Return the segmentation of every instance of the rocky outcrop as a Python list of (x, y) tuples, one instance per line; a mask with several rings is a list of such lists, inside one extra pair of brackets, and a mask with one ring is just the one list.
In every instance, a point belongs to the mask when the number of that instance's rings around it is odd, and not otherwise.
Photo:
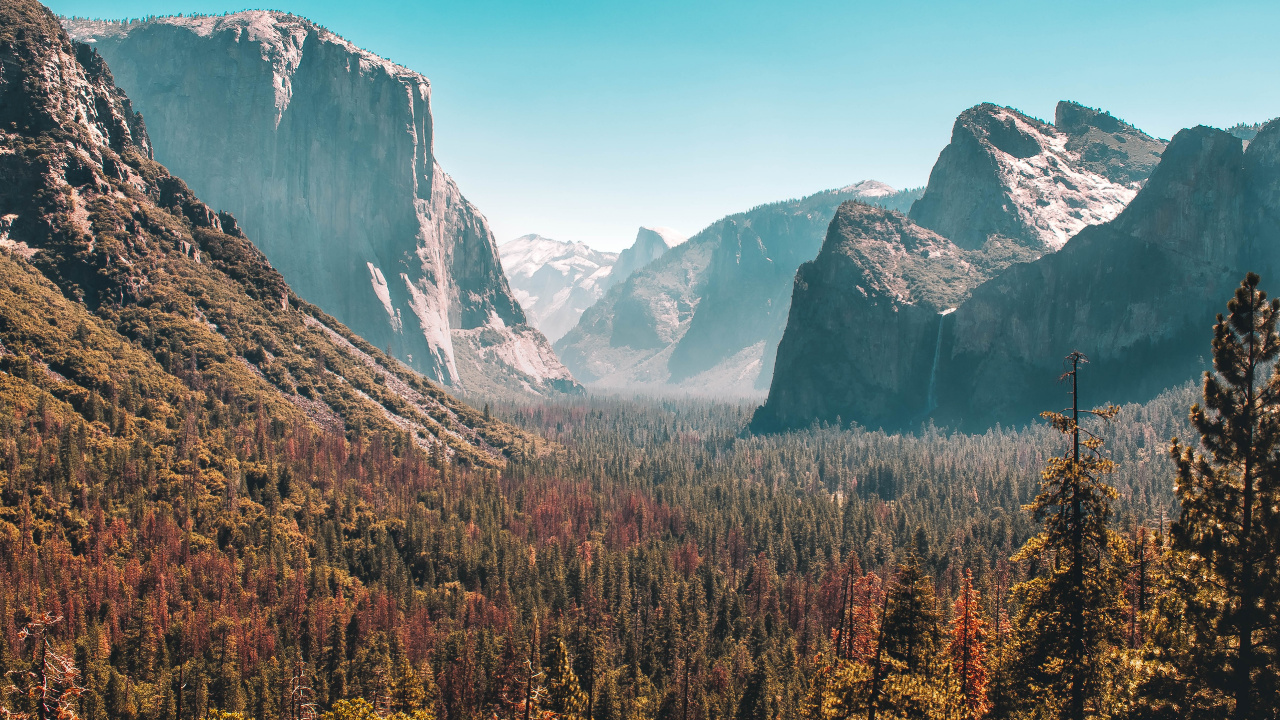
[[(1084, 403), (1139, 401), (1190, 378), (1205, 365), (1213, 320), (1247, 270), (1262, 271), (1265, 282), (1280, 264), (1280, 121), (1265, 126), (1245, 153), (1240, 138), (1203, 126), (1180, 132), (1163, 151), (1161, 161), (1133, 202), (1111, 222), (1083, 228), (1059, 251), (1029, 263), (1015, 264), (972, 290), (943, 324), (935, 322), (936, 344), (930, 348), (923, 323), (904, 315), (885, 336), (905, 339), (884, 345), (878, 353), (836, 349), (826, 353), (782, 346), (769, 400), (756, 417), (759, 428), (793, 427), (837, 419), (897, 428), (931, 417), (940, 424), (977, 431), (998, 423), (1022, 423), (1065, 402), (1058, 384), (1063, 355), (1077, 349), (1091, 358)], [(861, 266), (844, 267), (829, 260), (825, 275), (803, 272), (786, 337), (863, 336), (874, 311), (850, 313), (841, 309), (864, 304), (857, 289)], [(828, 296), (800, 308), (801, 298), (816, 294), (809, 278), (821, 275)], [(919, 414), (895, 408), (921, 408)]]
[(633, 245), (619, 253), (596, 251), (584, 243), (557, 241), (537, 235), (527, 235), (503, 244), (499, 250), (504, 269), (518, 300), (534, 326), (554, 342), (576, 325), (583, 311), (597, 301), (608, 288), (627, 279), (635, 271), (662, 256), (670, 247), (684, 241), (683, 237), (668, 229), (641, 227)]
[(1142, 192), (1114, 222), (1083, 230), (1058, 253), (1028, 265), (1013, 268), (979, 289), (956, 313), (952, 338), (945, 351), (939, 421), (966, 427), (981, 427), (993, 422), (1031, 419), (1037, 411), (1061, 405), (1061, 388), (1055, 384), (1064, 354), (1077, 349), (1091, 358), (1088, 402), (1143, 400), (1205, 368), (1213, 320), (1247, 271), (1267, 272), (1275, 266), (1277, 245), (1267, 240), (1276, 231), (1250, 219), (1273, 215), (1279, 206), (1266, 190), (1266, 176), (1280, 161), (1264, 134), (1246, 158), (1240, 140), (1222, 131), (1199, 126), (1177, 134)]
[(770, 376), (774, 353), (785, 326), (795, 270), (818, 251), (831, 217), (842, 202), (859, 198), (885, 206), (906, 208), (920, 191), (896, 191), (881, 183), (869, 182), (816, 194), (802, 199), (766, 205), (719, 220), (607, 292), (555, 346), (563, 361), (587, 384), (601, 389), (728, 396), (759, 396)]
[(796, 276), (788, 323), (777, 352), (777, 364), (766, 404), (758, 411), (752, 425), (758, 430), (804, 426), (816, 419), (828, 422), (854, 420), (867, 426), (899, 426), (927, 416), (936, 406), (937, 353), (948, 317), (972, 290), (1015, 257), (1007, 253), (991, 258), (981, 250), (967, 250), (918, 225), (900, 213), (848, 201), (837, 210), (817, 258), (800, 266)]
[[(365, 51), (303, 18), (278, 12), (252, 11), (217, 17), (168, 17), (139, 23), (65, 22), (70, 33), (96, 47), (146, 118), (156, 154), (212, 205), (233, 212), (244, 229), (298, 292), (415, 369), (455, 387), (468, 375), (467, 391), (532, 390), (539, 393), (577, 388), (539, 333), (531, 328), (506, 282), (489, 225), (434, 160), (429, 81), (421, 75)], [(460, 354), (485, 360), (485, 372), (458, 367)]]
[[(71, 42), (51, 12), (31, 0), (0, 0), (0, 294), (0, 357), (9, 388), (80, 412), (92, 442), (135, 444), (173, 435), (188, 404), (216, 405), (229, 439), (245, 429), (240, 420), (302, 433), (397, 437), (458, 461), (494, 466), (529, 438), (469, 408), (357, 336), (326, 313), (301, 299), (242, 232), (232, 215), (214, 211), (152, 158), (146, 129), (94, 49)], [(186, 463), (193, 477), (207, 480), (218, 460), (196, 439)], [(149, 471), (161, 483), (180, 459), (169, 456)]]
[(1008, 108), (985, 103), (965, 111), (956, 119), (950, 144), (944, 148), (932, 170), (924, 195), (911, 207), (910, 219), (969, 249), (979, 249), (991, 238), (1012, 240), (1040, 252), (1055, 251), (1082, 228), (1114, 219), (1133, 197), (1163, 144), (1108, 115), (1070, 103), (1058, 104), (1058, 128)]
[(1144, 182), (1154, 170), (1167, 143), (1152, 137), (1131, 125), (1105, 112), (1068, 101), (1062, 101), (1056, 106), (1054, 128), (1067, 136), (1066, 150), (1077, 155), (1079, 168), (1105, 177), (1113, 182), (1132, 185)]

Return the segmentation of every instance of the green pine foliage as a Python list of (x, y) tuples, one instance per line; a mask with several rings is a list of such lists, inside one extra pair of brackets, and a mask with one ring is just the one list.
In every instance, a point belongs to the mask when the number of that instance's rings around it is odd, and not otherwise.
[(1273, 365), (1280, 352), (1276, 326), (1280, 304), (1258, 289), (1260, 278), (1250, 272), (1229, 302), (1227, 316), (1218, 315), (1213, 342), (1214, 372), (1204, 375), (1204, 405), (1193, 406), (1190, 419), (1200, 438), (1200, 449), (1173, 441), (1171, 452), (1178, 464), (1177, 493), (1183, 513), (1173, 525), (1172, 581), (1178, 601), (1169, 603), (1167, 639), (1186, 652), (1174, 658), (1174, 677), (1165, 680), (1180, 692), (1163, 696), (1177, 698), (1165, 709), (1189, 716), (1247, 718), (1274, 717), (1280, 702), (1280, 590), (1276, 562), (1280, 539), (1280, 467), (1276, 461), (1280, 443), (1280, 376)]
[[(1115, 469), (1114, 462), (1103, 454), (1103, 439), (1081, 426), (1077, 407), (1079, 370), (1085, 358), (1075, 353), (1069, 357), (1072, 404), (1070, 414), (1047, 412), (1043, 416), (1071, 441), (1064, 455), (1050, 459), (1043, 473), (1042, 490), (1028, 507), (1043, 524), (1043, 530), (1027, 542), (1014, 558), (1033, 567), (1031, 576), (1012, 590), (1019, 610), (1014, 621), (1017, 639), (1009, 671), (1015, 678), (1026, 705), (1057, 717), (1081, 720), (1113, 716), (1118, 710), (1114, 692), (1123, 664), (1121, 619), (1124, 612), (1123, 569), (1128, 563), (1124, 541), (1109, 527), (1116, 491), (1101, 478)], [(1109, 420), (1120, 410), (1110, 406), (1085, 413)]]

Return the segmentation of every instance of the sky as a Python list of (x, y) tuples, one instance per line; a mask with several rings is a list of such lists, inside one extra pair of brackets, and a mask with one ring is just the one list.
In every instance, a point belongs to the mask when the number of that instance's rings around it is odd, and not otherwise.
[[(1161, 138), (1198, 123), (1222, 127), (1280, 117), (1280, 3), (1164, 0), (969, 2), (759, 2), (755, 0), (557, 1), (481, 0), (262, 0), (268, 7), (305, 16), (365, 48), (424, 74), (432, 83), (436, 156), (465, 194), (488, 218), (500, 243), (530, 232), (614, 251), (632, 244), (638, 225), (666, 226), (690, 235), (726, 214), (871, 178), (902, 188), (924, 185), (958, 112), (982, 102), (996, 102), (1051, 121), (1057, 100), (1068, 99), (1104, 109)], [(57, 14), (107, 18), (245, 10), (244, 0), (45, 0)]]

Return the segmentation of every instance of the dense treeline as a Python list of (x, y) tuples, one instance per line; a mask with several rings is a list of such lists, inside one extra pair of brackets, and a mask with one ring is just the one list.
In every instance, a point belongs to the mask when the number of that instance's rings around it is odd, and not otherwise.
[[(581, 400), (486, 409), (545, 438), (542, 450), (498, 470), (455, 466), (404, 437), (270, 421), (252, 397), (200, 388), (172, 433), (118, 438), (101, 418), (132, 413), (127, 390), (92, 419), (6, 368), (0, 379), (0, 618), (0, 661), (15, 683), (3, 702), (16, 713), (62, 706), (85, 718), (362, 717), (663, 719), (905, 717), (1213, 717), (1240, 706), (1232, 687), (1196, 689), (1193, 658), (1237, 670), (1231, 642), (1204, 647), (1223, 594), (1188, 595), (1178, 586), (1221, 569), (1186, 570), (1197, 535), (1180, 517), (1174, 478), (1185, 506), (1195, 477), (1230, 478), (1197, 457), (1170, 457), (1168, 439), (1211, 433), (1214, 415), (1186, 417), (1198, 391), (1190, 385), (1087, 426), (1085, 463), (1070, 460), (1075, 423), (1068, 419), (967, 437), (928, 427), (908, 436), (830, 426), (777, 436), (744, 436), (750, 406), (689, 401)], [(1248, 581), (1260, 592), (1254, 627), (1274, 623), (1274, 591), (1261, 576), (1274, 568), (1273, 537), (1260, 530)], [(1259, 630), (1250, 658), (1251, 717), (1267, 717), (1273, 646)], [(1062, 611), (1055, 586), (1081, 588), (1079, 614)], [(1090, 503), (1082, 514), (1064, 510), (1085, 489)], [(210, 473), (201, 454), (226, 454)], [(79, 673), (57, 674), (59, 658)]]

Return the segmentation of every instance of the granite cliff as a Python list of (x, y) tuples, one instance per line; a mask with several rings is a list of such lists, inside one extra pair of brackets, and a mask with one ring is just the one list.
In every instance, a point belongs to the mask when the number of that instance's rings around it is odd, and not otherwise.
[(107, 60), (118, 82), (146, 118), (157, 159), (169, 166), (212, 206), (229, 211), (298, 293), (415, 369), (443, 383), (473, 392), (513, 390), (546, 393), (578, 388), (541, 334), (529, 325), (504, 276), (489, 224), (434, 160), (429, 81), (421, 75), (361, 49), (301, 17), (278, 12), (251, 11), (216, 17), (168, 17), (133, 23), (65, 21), (72, 36), (90, 43)]
[[(1110, 222), (1082, 228), (1060, 250), (1028, 263), (1013, 264), (960, 294), (953, 314), (936, 315), (950, 275), (928, 281), (932, 296), (905, 296), (887, 330), (867, 330), (868, 319), (886, 314), (866, 309), (857, 286), (871, 262), (851, 263), (826, 250), (798, 275), (792, 312), (768, 399), (755, 418), (757, 429), (776, 429), (839, 420), (889, 428), (907, 427), (928, 418), (952, 427), (979, 431), (997, 423), (1022, 423), (1062, 404), (1062, 388), (1056, 384), (1065, 354), (1079, 349), (1092, 359), (1086, 402), (1145, 400), (1171, 385), (1189, 380), (1204, 366), (1213, 320), (1247, 270), (1261, 271), (1265, 284), (1278, 265), (1280, 205), (1280, 122), (1265, 125), (1245, 152), (1240, 138), (1205, 126), (1181, 131), (1162, 151), (1161, 160), (1131, 203)], [(838, 250), (849, 234), (838, 215), (827, 241)], [(849, 348), (830, 347), (829, 337), (854, 336)], [(869, 334), (887, 338), (874, 353), (866, 348)]]
[(37, 403), (59, 414), (75, 416), (88, 442), (134, 448), (175, 443), (182, 455), (151, 458), (149, 473), (183, 473), (218, 486), (235, 456), (211, 457), (197, 435), (194, 407), (220, 417), (231, 428), (242, 419), (255, 418), (261, 433), (295, 432), (353, 438), (374, 431), (471, 464), (497, 465), (514, 445), (528, 442), (523, 433), (484, 417), (349, 331), (332, 317), (300, 298), (240, 229), (234, 217), (206, 206), (182, 181), (152, 159), (147, 130), (125, 94), (117, 88), (104, 60), (89, 46), (72, 42), (51, 12), (31, 0), (1, 0), (0, 5), (0, 296), (0, 391), (5, 405)]
[(796, 267), (817, 253), (830, 218), (843, 201), (855, 199), (904, 210), (920, 195), (918, 190), (898, 191), (882, 183), (868, 181), (795, 200), (765, 205), (720, 219), (615, 286), (583, 314), (577, 325), (555, 344), (566, 365), (589, 386), (607, 390), (735, 396), (760, 395), (770, 376), (775, 349), (784, 329)]

